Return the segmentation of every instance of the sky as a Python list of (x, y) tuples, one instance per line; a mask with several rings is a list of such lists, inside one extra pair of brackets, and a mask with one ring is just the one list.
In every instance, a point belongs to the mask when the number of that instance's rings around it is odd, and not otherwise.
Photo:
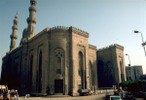
[[(55, 26), (73, 26), (89, 33), (89, 43), (95, 45), (99, 49), (116, 43), (117, 44), (124, 46), (124, 54), (128, 54), (132, 65), (142, 65), (144, 74), (146, 74), (146, 57), (144, 51), (144, 47), (143, 49), (142, 44), (141, 34), (136, 34), (132, 31), (137, 30), (141, 32), (145, 42), (146, 38), (146, 0), (37, 0), (37, 11), (36, 15), (37, 19), (37, 23), (35, 27), (36, 33), (38, 33), (47, 27), (51, 28)], [(2, 57), (5, 56), (6, 52), (9, 52), (10, 46), (10, 35), (12, 32), (13, 19), (18, 11), (18, 33), (17, 46), (19, 45), (22, 35), (23, 29), (27, 27), (27, 23), (26, 20), (29, 15), (28, 9), (30, 5), (29, 0), (0, 0), (0, 56), (0, 68), (2, 64)], [(125, 65), (128, 66), (129, 62), (128, 56), (125, 56)]]

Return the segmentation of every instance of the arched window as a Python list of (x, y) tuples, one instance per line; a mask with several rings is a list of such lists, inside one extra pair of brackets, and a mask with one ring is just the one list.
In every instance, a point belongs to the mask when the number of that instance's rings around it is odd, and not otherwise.
[(55, 60), (56, 64), (55, 62), (56, 70), (56, 74), (62, 74), (62, 68), (64, 65), (63, 61), (64, 63), (64, 51), (63, 50), (58, 48), (58, 49), (55, 50), (55, 56), (56, 62)]
[(95, 76), (95, 71), (93, 65), (91, 61), (89, 61), (89, 65), (90, 73), (89, 72), (90, 78), (90, 82), (91, 86), (93, 86), (95, 82), (95, 78), (94, 80)]
[(123, 71), (123, 65), (122, 61), (118, 62), (120, 63), (120, 67), (121, 75), (121, 81), (125, 81)]
[(42, 51), (40, 51), (39, 56), (39, 71), (41, 71), (42, 67)]
[(34, 67), (33, 66), (33, 55), (31, 55), (30, 58), (30, 68)]
[(79, 71), (78, 71), (81, 78), (81, 87), (82, 89), (86, 89), (87, 85), (86, 87), (86, 70), (84, 64), (84, 60), (82, 51), (81, 53), (80, 51), (78, 55), (79, 63)]
[(41, 92), (42, 88), (42, 51), (40, 49), (39, 56), (39, 63), (38, 76), (38, 92)]
[(54, 65), (53, 65), (55, 69), (56, 74), (55, 72), (56, 76), (54, 82), (54, 92), (57, 93), (63, 93), (64, 89), (64, 83), (65, 85), (64, 81), (65, 82), (63, 77), (66, 77), (64, 76), (65, 68), (64, 70), (65, 64), (65, 60), (64, 62), (65, 58), (64, 56), (65, 56), (64, 50), (62, 48), (58, 47), (55, 49), (54, 56), (55, 59), (54, 60)]
[(57, 63), (58, 67), (57, 68), (57, 72), (55, 73), (60, 74), (62, 73), (61, 70), (61, 57), (58, 57), (57, 59)]
[(32, 77), (33, 71), (32, 73), (33, 67), (33, 55), (31, 55), (30, 58), (30, 68), (29, 81), (29, 88), (28, 86), (29, 90), (30, 91), (31, 91), (32, 81)]
[(82, 76), (83, 72), (83, 56), (82, 52), (79, 52), (79, 75)]

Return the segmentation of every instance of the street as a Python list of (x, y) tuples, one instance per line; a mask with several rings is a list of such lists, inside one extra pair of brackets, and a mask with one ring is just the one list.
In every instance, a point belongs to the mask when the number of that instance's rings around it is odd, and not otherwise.
[[(105, 95), (106, 94), (95, 94), (97, 95), (83, 96), (79, 96), (75, 97), (69, 96), (58, 96), (56, 95), (44, 97), (32, 97), (26, 98), (23, 96), (24, 97), (19, 97), (19, 100), (43, 100), (41, 99), (46, 100), (106, 100), (104, 99)], [(138, 100), (143, 100), (145, 99), (140, 98), (135, 99)]]
[(105, 95), (106, 94), (97, 94), (97, 95), (83, 96), (72, 97), (70, 96), (55, 96), (41, 97), (30, 97), (27, 99), (24, 98), (26, 97), (20, 97), (19, 100), (43, 100), (41, 99), (46, 100), (105, 100), (103, 99)]

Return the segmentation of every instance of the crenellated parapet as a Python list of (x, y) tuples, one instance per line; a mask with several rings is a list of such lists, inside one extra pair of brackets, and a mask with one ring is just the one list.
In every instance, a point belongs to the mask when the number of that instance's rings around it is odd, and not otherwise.
[(103, 48), (98, 49), (98, 51), (107, 50), (105, 49), (114, 48), (118, 48), (123, 50), (125, 48), (121, 45), (117, 44), (113, 44), (108, 46), (107, 46)]
[(56, 26), (49, 29), (52, 31), (67, 31), (69, 28), (70, 27), (62, 26)]
[(86, 32), (82, 30), (75, 27), (71, 27), (73, 26), (69, 27), (70, 29), (71, 31), (72, 29), (72, 33), (73, 32), (80, 35), (85, 37), (88, 38), (89, 37), (89, 33)]
[(121, 45), (117, 44), (114, 44), (109, 46), (114, 47), (115, 47), (119, 49), (123, 49), (122, 50), (125, 48)]
[(33, 38), (30, 39), (29, 42), (33, 40), (37, 39), (41, 36), (47, 33), (50, 29), (47, 27), (44, 29), (33, 37)]
[(54, 31), (68, 31), (69, 29), (70, 32), (74, 32), (74, 33), (88, 38), (89, 37), (89, 33), (86, 32), (82, 30), (72, 26), (68, 27), (64, 26), (56, 26), (54, 27), (53, 27), (49, 30)]
[(97, 50), (96, 46), (89, 44), (89, 49)]

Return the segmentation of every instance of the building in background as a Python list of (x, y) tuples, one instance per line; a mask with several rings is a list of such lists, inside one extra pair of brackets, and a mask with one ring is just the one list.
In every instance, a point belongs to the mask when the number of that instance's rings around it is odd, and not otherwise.
[(98, 76), (98, 86), (101, 87), (112, 87), (114, 85), (118, 86), (119, 83), (126, 80), (125, 70), (124, 55), (124, 47), (120, 45), (116, 44), (112, 45), (111, 45), (107, 47), (97, 50), (97, 66), (98, 72), (97, 70)]
[(127, 80), (139, 80), (143, 74), (143, 70), (141, 65), (136, 65), (132, 66), (126, 66), (126, 76)]

